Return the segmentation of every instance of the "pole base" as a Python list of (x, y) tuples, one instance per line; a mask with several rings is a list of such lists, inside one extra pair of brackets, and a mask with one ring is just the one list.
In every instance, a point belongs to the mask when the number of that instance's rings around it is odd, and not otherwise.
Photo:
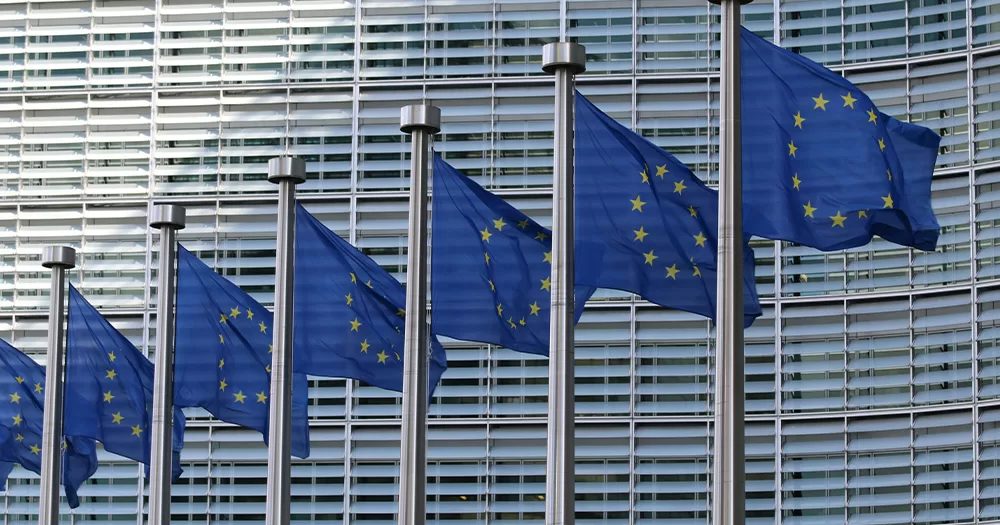
[(154, 206), (149, 222), (149, 226), (155, 229), (171, 228), (179, 230), (185, 228), (186, 222), (186, 211), (184, 207), (170, 204), (160, 204)]
[(75, 267), (76, 256), (76, 252), (74, 248), (66, 246), (47, 246), (43, 248), (42, 261), (42, 266), (46, 268), (55, 268), (60, 267), (69, 269)]

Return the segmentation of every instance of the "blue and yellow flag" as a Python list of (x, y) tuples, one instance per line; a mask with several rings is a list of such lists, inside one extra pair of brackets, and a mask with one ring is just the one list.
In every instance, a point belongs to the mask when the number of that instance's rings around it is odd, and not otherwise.
[[(295, 350), (295, 370), (308, 370), (313, 375), (356, 379), (387, 390), (402, 391), (404, 341), (405, 291), (402, 285), (370, 258), (331, 231), (298, 204), (296, 216), (294, 322)], [(445, 350), (432, 336), (430, 350), (429, 393), (433, 392), (447, 365)]]
[(760, 237), (794, 242), (822, 250), (836, 250), (866, 245), (876, 234), (894, 243), (934, 251), (940, 229), (931, 207), (931, 183), (940, 137), (927, 128), (902, 123), (880, 112), (865, 94), (843, 77), (799, 55), (775, 46), (741, 27), (742, 125), (744, 216), (744, 231)]
[[(540, 226), (521, 212), (458, 172), (435, 154), (433, 175), (432, 320), (434, 333), (458, 339), (496, 344), (521, 352), (548, 355), (551, 281), (551, 231)], [(586, 301), (594, 292), (594, 287), (576, 286), (575, 314), (578, 322)], [(585, 271), (590, 254), (577, 250), (577, 272)]]
[[(149, 465), (150, 456), (154, 374), (154, 365), (145, 357), (92, 306), (74, 287), (70, 285), (67, 338), (65, 402), (65, 434), (71, 436), (85, 436), (102, 442), (106, 451)], [(173, 480), (178, 479), (182, 472), (180, 465), (180, 452), (183, 447), (185, 420), (180, 410), (175, 410), (173, 430)]]
[[(218, 274), (181, 245), (178, 251), (177, 306), (177, 328), (175, 363), (175, 406), (203, 408), (220, 420), (261, 432), (268, 444), (273, 314), (237, 286)], [(292, 379), (292, 454), (303, 459), (309, 456), (308, 381), (305, 373), (295, 373)]]
[[(716, 311), (716, 282), (718, 215), (718, 193), (706, 186), (683, 164), (660, 148), (614, 121), (577, 92), (576, 101), (576, 237), (601, 244), (596, 256), (586, 258), (599, 269), (592, 272), (577, 272), (577, 284), (628, 291), (662, 306), (690, 312), (714, 319)], [(755, 287), (753, 250), (744, 242), (744, 301), (745, 327), (762, 313)]]
[[(40, 474), (45, 378), (45, 369), (29, 357), (4, 341), (0, 340), (0, 363), (4, 371), (0, 373), (0, 426), (0, 462), (0, 479), (5, 480), (9, 474), (13, 463), (17, 463), (29, 471)], [(84, 437), (67, 437), (64, 442), (64, 450), (62, 460), (62, 479), (69, 505), (73, 508), (79, 507), (78, 488), (97, 471), (98, 465), (94, 440)], [(63, 420), (68, 420), (72, 415), (67, 413)]]

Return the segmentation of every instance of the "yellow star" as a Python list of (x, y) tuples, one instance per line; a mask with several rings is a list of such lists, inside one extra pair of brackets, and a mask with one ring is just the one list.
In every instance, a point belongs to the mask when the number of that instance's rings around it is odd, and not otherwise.
[(24, 383), (24, 379), (22, 377), (18, 376), (19, 377), (15, 377), (15, 381), (16, 380), (18, 384), (22, 384)]
[(111, 369), (106, 371), (106, 378), (109, 379), (114, 380), (117, 375), (117, 373), (115, 370)]
[(649, 183), (649, 179), (646, 171), (644, 168), (644, 170), (640, 172), (640, 174), (642, 178), (642, 182), (645, 183)]
[(33, 444), (35, 445), (31, 445), (30, 450), (33, 454), (38, 455), (39, 455), (40, 449), (37, 444)]
[(240, 311), (238, 306), (232, 308), (229, 317), (236, 319), (235, 318), (242, 312)]
[(268, 350), (268, 354), (274, 353), (273, 352), (273, 344), (268, 344), (269, 349)]
[(388, 357), (388, 354), (386, 354), (384, 349), (379, 353), (377, 355), (379, 364), (385, 364)]
[(792, 180), (793, 182), (794, 189), (799, 190), (800, 190), (801, 178), (800, 180), (796, 172), (794, 175)]
[(884, 204), (883, 208), (893, 208), (893, 200), (891, 194), (884, 197), (881, 197), (884, 202)]
[(642, 226), (641, 225), (639, 230), (634, 230), (635, 236), (634, 241), (636, 241), (643, 242), (644, 238), (648, 235), (648, 233), (644, 231), (644, 227)]
[(542, 290), (551, 291), (551, 282), (550, 277), (545, 278), (547, 279), (541, 280), (541, 288)]
[(817, 97), (812, 98), (815, 103), (814, 109), (820, 109), (826, 111), (826, 105), (829, 101), (824, 99), (822, 93)]
[(263, 392), (256, 393), (257, 398), (257, 402), (262, 403), (266, 403), (267, 399), (267, 398), (266, 394), (262, 391)]
[(493, 234), (488, 231), (488, 227), (483, 229), (485, 230), (480, 231), (481, 236), (481, 240), (486, 242), (488, 243), (490, 242), (490, 238)]
[(544, 252), (543, 257), (543, 262), (547, 262), (551, 263), (552, 261), (551, 256), (551, 252)]
[(360, 351), (363, 353), (367, 353), (370, 346), (370, 345), (371, 344), (367, 343), (367, 339), (366, 339), (360, 343), (361, 349)]
[(267, 328), (264, 322), (263, 321), (259, 323), (260, 332), (262, 333), (266, 333), (267, 332)]
[(234, 402), (241, 403), (245, 403), (245, 400), (246, 396), (241, 392), (243, 391), (237, 391), (239, 392), (233, 394), (234, 396)]
[(647, 203), (641, 201), (640, 195), (636, 195), (638, 196), (633, 200), (629, 200), (632, 204), (632, 211), (638, 210), (638, 211), (642, 212), (642, 206)]
[(224, 367), (224, 359), (220, 359), (218, 367), (220, 369)]
[(491, 291), (495, 292), (495, 285), (492, 280), (488, 280), (488, 282), (491, 288)]
[(688, 188), (684, 185), (684, 180), (679, 180), (681, 181), (674, 182), (674, 188), (673, 193), (677, 193), (682, 195), (683, 190)]
[(697, 265), (693, 265), (693, 276), (696, 276), (701, 277), (702, 275), (700, 269)]
[(657, 170), (656, 176), (661, 177), (659, 178), (663, 179), (665, 174), (669, 171), (666, 166), (667, 165), (663, 165), (661, 166), (656, 166)]
[(486, 264), (489, 264), (490, 261), (490, 257), (489, 253), (485, 252), (484, 253)]
[(349, 292), (345, 297), (346, 301), (346, 305), (350, 306), (352, 304), (353, 300), (353, 298), (351, 294)]
[(703, 234), (702, 232), (698, 232), (700, 233), (694, 236), (693, 236), (696, 242), (696, 246), (706, 247), (705, 242), (707, 239)]
[(107, 392), (103, 393), (103, 400), (107, 403), (111, 403), (115, 396), (113, 396), (110, 390)]
[(812, 206), (811, 205), (811, 201), (808, 201), (806, 205), (803, 205), (805, 212), (804, 216), (807, 217), (814, 217), (814, 212), (818, 209)]
[(666, 278), (670, 278), (676, 280), (676, 275), (679, 271), (675, 263), (671, 266), (666, 268), (667, 273)]
[(877, 116), (874, 110), (869, 109), (867, 113), (869, 117), (868, 122), (870, 122), (874, 124), (877, 124)]
[(268, 373), (271, 373), (271, 366), (270, 364), (265, 367), (265, 371)]
[(527, 228), (529, 224), (529, 219), (525, 219), (521, 221), (518, 221), (518, 227), (522, 229), (523, 230)]
[(34, 387), (35, 391), (35, 392), (40, 393), (43, 391), (43, 388), (41, 384), (40, 383), (36, 383)]
[(131, 435), (139, 437), (143, 431), (143, 430), (140, 425), (136, 425), (136, 426), (131, 427), (132, 434)]
[(355, 273), (351, 272), (350, 271), (351, 282), (356, 284), (356, 282), (357, 282)]
[(802, 129), (802, 124), (806, 119), (802, 117), (801, 116), (801, 112), (799, 111), (793, 116), (795, 120), (794, 126), (799, 128)]
[(248, 309), (246, 312), (247, 316), (247, 319), (252, 320), (254, 315), (252, 311), (253, 310)]
[(868, 217), (867, 212), (866, 210), (862, 210), (858, 212), (858, 218), (866, 218)]
[(20, 396), (17, 392), (10, 394), (10, 402), (19, 404)]
[(225, 378), (221, 380), (220, 381), (219, 391), (224, 391), (225, 389), (228, 385), (228, 383), (226, 383)]
[(22, 434), (18, 433), (15, 438), (15, 440), (19, 442), (23, 442), (24, 438)]
[(516, 329), (516, 326), (514, 322), (512, 317), (509, 317), (507, 321), (510, 326), (512, 329)]
[(843, 216), (839, 210), (836, 215), (830, 217), (833, 222), (832, 227), (839, 226), (843, 228), (846, 226), (844, 224), (847, 217)]
[(401, 361), (401, 358), (398, 352), (394, 352), (395, 358), (396, 356), (397, 361)]
[(502, 231), (503, 227), (506, 226), (506, 222), (505, 224), (502, 217), (501, 218), (494, 220), (493, 219), (494, 226), (498, 231)]
[(117, 356), (113, 353), (115, 352), (109, 352), (108, 355), (110, 361), (113, 362), (115, 361), (116, 357)]
[(14, 426), (20, 426), (20, 425), (23, 420), (20, 414), (19, 414), (12, 416), (13, 422)]
[(350, 322), (351, 326), (351, 331), (355, 331), (358, 332), (361, 325), (361, 324), (356, 316), (356, 318)]
[(697, 213), (696, 209), (692, 206), (689, 206), (688, 210), (691, 216), (693, 217), (697, 217)]
[(371, 289), (373, 289), (373, 287), (371, 283), (371, 279), (370, 279), (364, 284)]
[(113, 422), (115, 424), (120, 424), (123, 420), (124, 419), (120, 412), (115, 412), (117, 413), (112, 414)]
[(892, 179), (892, 175), (890, 169), (887, 168), (887, 170), (888, 180), (891, 181)]
[(794, 141), (791, 141), (788, 145), (789, 151), (789, 155), (793, 157), (796, 157), (796, 152), (798, 148), (794, 145)]
[(850, 92), (846, 95), (841, 96), (844, 101), (843, 107), (850, 107), (853, 109), (855, 108), (854, 103), (857, 101)]
[(502, 309), (502, 304), (498, 304), (496, 307), (498, 313), (499, 314), (497, 315), (502, 317), (503, 307)]
[(526, 321), (524, 317), (523, 317), (519, 320), (519, 324), (522, 326), (524, 326), (526, 325)]
[(223, 334), (219, 334), (219, 339), (220, 343), (224, 343), (224, 338)]
[(396, 314), (397, 316), (405, 319), (405, 310), (402, 308), (397, 308)]
[(878, 139), (878, 144), (880, 148), (880, 151), (884, 151), (886, 147), (886, 146), (885, 142), (883, 138), (879, 138), (881, 139)]
[(529, 315), (533, 315), (538, 316), (538, 312), (539, 312), (541, 308), (537, 303), (537, 300), (530, 305), (529, 306), (531, 310)]
[(220, 323), (226, 324), (228, 320), (227, 316), (224, 313), (220, 313)]
[(535, 238), (536, 239), (541, 240), (543, 241), (545, 240), (550, 236), (546, 233), (541, 231), (536, 233)]
[(651, 251), (647, 253), (643, 253), (644, 258), (645, 260), (645, 264), (649, 264), (651, 266), (653, 265), (653, 261), (660, 256), (654, 255), (654, 250), (651, 250)]

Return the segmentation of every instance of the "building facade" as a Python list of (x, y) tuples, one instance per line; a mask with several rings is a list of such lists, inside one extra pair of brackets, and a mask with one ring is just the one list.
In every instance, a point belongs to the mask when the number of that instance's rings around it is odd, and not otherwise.
[[(179, 241), (268, 305), (273, 301), (276, 189), (266, 181), (266, 160), (285, 153), (306, 159), (310, 179), (298, 190), (309, 211), (403, 280), (405, 276), (409, 144), (398, 129), (399, 106), (423, 101), (442, 107), (443, 128), (434, 146), (448, 161), (544, 224), (551, 224), (552, 82), (540, 69), (542, 44), (568, 38), (588, 47), (588, 69), (578, 88), (607, 113), (667, 149), (712, 184), (718, 178), (718, 8), (697, 0), (0, 0), (0, 336), (44, 360), (48, 275), (40, 266), (41, 245), (61, 242), (79, 249), (79, 265), (69, 277), (136, 345), (153, 356), (156, 244), (145, 222), (155, 201), (186, 205), (189, 222)], [(878, 240), (863, 248), (831, 253), (766, 241), (753, 241), (764, 314), (746, 333), (747, 423), (747, 512), (750, 523), (829, 524), (982, 523), (1000, 519), (1000, 202), (1000, 0), (757, 0), (743, 9), (746, 27), (843, 73), (890, 115), (932, 128), (943, 137), (932, 197), (942, 229), (937, 252), (921, 253)], [(582, 524), (708, 524), (710, 519), (712, 328), (707, 320), (650, 305), (627, 294), (601, 291), (577, 328), (577, 521)], [(485, 345), (446, 340), (450, 365), (430, 410), (428, 511), (434, 523), (543, 523), (547, 360)], [(314, 378), (311, 384), (312, 458), (293, 464), (292, 515), (294, 523), (395, 524), (399, 447), (400, 395), (345, 380)], [(174, 524), (261, 523), (264, 512), (267, 454), (258, 434), (210, 421), (204, 412), (190, 411), (183, 461), (186, 475), (173, 489)], [(137, 464), (106, 454), (93, 481), (79, 491), (85, 502), (65, 522), (138, 523), (145, 485)], [(36, 523), (38, 477), (17, 468), (1, 501), (6, 524)]]

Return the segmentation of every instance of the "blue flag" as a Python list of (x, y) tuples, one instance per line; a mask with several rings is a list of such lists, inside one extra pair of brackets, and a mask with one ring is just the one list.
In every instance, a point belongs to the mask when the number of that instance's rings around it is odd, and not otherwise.
[[(405, 291), (402, 285), (370, 258), (328, 229), (298, 204), (296, 213), (294, 323), (296, 370), (309, 370), (311, 374), (330, 377), (353, 378), (387, 390), (402, 392), (404, 340), (403, 335)], [(429, 394), (433, 392), (447, 365), (445, 351), (433, 336), (430, 344)]]
[(744, 230), (760, 237), (794, 242), (822, 250), (836, 250), (866, 245), (876, 234), (894, 243), (934, 251), (940, 229), (930, 203), (932, 174), (940, 139), (932, 130), (900, 122), (880, 112), (862, 91), (838, 74), (792, 52), (775, 46), (741, 27), (742, 120), (744, 216)]
[[(0, 475), (5, 481), (14, 462), (35, 473), (40, 473), (45, 379), (45, 369), (29, 357), (4, 341), (0, 340), (0, 362), (4, 370), (0, 375), (0, 449)], [(91, 438), (66, 437), (62, 461), (62, 479), (69, 505), (73, 508), (80, 506), (77, 491), (80, 485), (94, 474), (98, 467), (95, 444)]]
[[(218, 274), (182, 246), (178, 249), (177, 308), (177, 329), (175, 364), (175, 405), (189, 407), (202, 407), (220, 420), (261, 432), (268, 444), (273, 314), (237, 286)], [(293, 376), (292, 393), (292, 454), (301, 458), (309, 457), (308, 379), (306, 374), (296, 372)]]
[[(578, 272), (576, 283), (632, 292), (662, 306), (690, 312), (714, 319), (716, 311), (716, 282), (718, 215), (718, 193), (706, 186), (683, 164), (660, 148), (614, 121), (577, 92), (576, 99), (576, 238), (602, 243), (594, 257), (578, 255), (599, 268), (593, 272)], [(753, 252), (745, 240), (743, 248), (744, 262), (744, 325), (748, 326), (762, 313), (755, 287)]]
[[(72, 436), (85, 436), (102, 442), (106, 451), (135, 460), (148, 466), (150, 461), (151, 431), (153, 405), (154, 365), (134, 347), (128, 339), (114, 328), (74, 287), (70, 285), (66, 357), (65, 434)], [(185, 420), (180, 410), (174, 410), (172, 478), (176, 480), (181, 476), (180, 453), (183, 447)]]
[[(465, 340), (489, 343), (528, 353), (548, 355), (551, 281), (551, 231), (540, 226), (518, 210), (466, 177), (435, 155), (433, 181), (432, 304), (434, 333)], [(578, 286), (575, 290), (575, 315), (578, 322), (588, 298), (593, 294), (595, 288)], [(578, 251), (576, 268), (586, 267), (587, 254)]]

